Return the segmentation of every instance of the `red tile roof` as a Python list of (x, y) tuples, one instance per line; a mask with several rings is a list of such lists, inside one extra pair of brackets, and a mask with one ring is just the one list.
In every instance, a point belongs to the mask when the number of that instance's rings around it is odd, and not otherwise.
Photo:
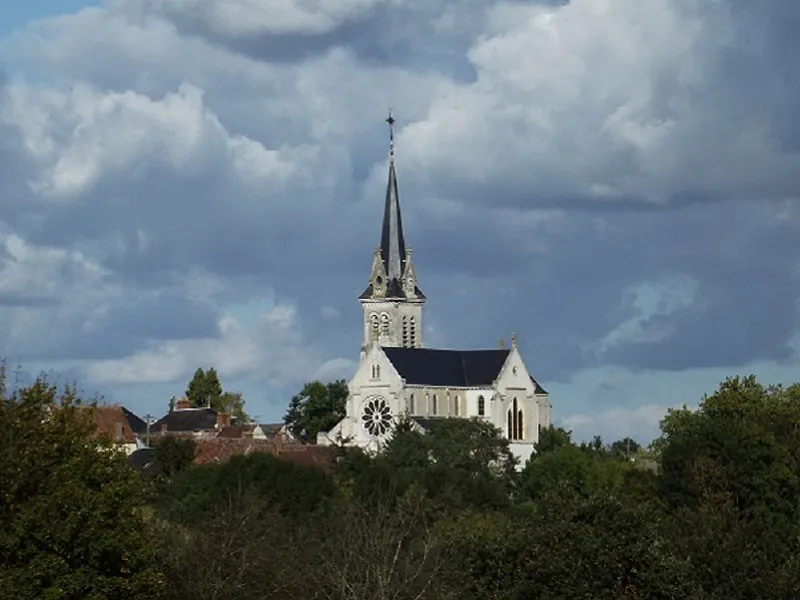
[(237, 455), (255, 452), (266, 452), (280, 457), (296, 464), (326, 469), (332, 467), (336, 460), (336, 448), (312, 445), (284, 444), (271, 440), (255, 439), (244, 437), (220, 437), (198, 440), (194, 464), (205, 464), (217, 462), (224, 462)]
[(95, 407), (86, 407), (86, 410), (93, 410), (93, 419), (97, 428), (98, 434), (108, 438), (113, 442), (124, 443), (135, 443), (136, 439), (133, 431), (124, 412), (120, 406), (116, 405), (99, 405)]

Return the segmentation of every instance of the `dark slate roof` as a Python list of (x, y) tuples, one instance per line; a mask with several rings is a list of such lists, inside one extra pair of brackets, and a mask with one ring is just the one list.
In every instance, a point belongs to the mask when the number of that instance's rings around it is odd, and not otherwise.
[(162, 425), (167, 424), (167, 432), (191, 432), (209, 430), (215, 427), (217, 420), (216, 412), (208, 408), (200, 408), (198, 409), (175, 410), (158, 420), (155, 424), (151, 425), (151, 433), (157, 433), (161, 431)]
[(383, 350), (397, 371), (407, 384), (449, 387), (477, 387), (490, 386), (496, 379), (510, 351), (506, 349), (476, 350), (451, 350), (415, 348), (383, 347)]
[(397, 280), (401, 278), (405, 270), (406, 256), (405, 242), (403, 232), (395, 167), (393, 159), (390, 162), (385, 201), (380, 249), (386, 272), (389, 280)]
[(534, 383), (535, 389), (535, 393), (538, 394), (548, 394), (548, 393), (539, 383), (539, 382), (534, 379), (533, 376), (530, 376), (531, 381)]
[(128, 421), (130, 427), (132, 431), (136, 434), (145, 434), (147, 429), (147, 425), (145, 421), (139, 417), (129, 410), (122, 406), (121, 408)]
[(155, 466), (156, 460), (156, 451), (152, 448), (140, 448), (131, 453), (126, 460), (127, 464), (140, 471), (146, 471), (151, 469)]

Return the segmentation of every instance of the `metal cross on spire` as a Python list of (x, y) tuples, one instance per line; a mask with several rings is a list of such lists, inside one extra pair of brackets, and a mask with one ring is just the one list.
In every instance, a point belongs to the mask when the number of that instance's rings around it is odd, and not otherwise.
[(390, 147), (390, 161), (393, 162), (394, 160), (394, 127), (395, 120), (393, 116), (391, 108), (389, 108), (389, 112), (388, 117), (386, 121), (389, 125)]

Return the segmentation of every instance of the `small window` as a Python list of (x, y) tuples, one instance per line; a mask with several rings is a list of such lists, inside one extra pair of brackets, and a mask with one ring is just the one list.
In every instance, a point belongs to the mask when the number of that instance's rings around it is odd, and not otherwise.
[(380, 379), (380, 365), (375, 363), (372, 367), (372, 378), (375, 379)]
[(485, 401), (484, 396), (480, 395), (478, 399), (478, 415), (481, 416), (485, 416)]
[(438, 413), (438, 399), (436, 394), (433, 394), (432, 401), (432, 411), (431, 411), (433, 415), (437, 415)]
[(517, 374), (517, 367), (515, 366), (513, 367), (512, 368), (512, 374), (515, 375)]
[(458, 396), (455, 396), (454, 399), (453, 404), (454, 414), (455, 416), (459, 416), (459, 400)]
[(384, 335), (388, 335), (390, 332), (390, 316), (386, 313), (382, 313), (380, 317), (381, 327), (381, 333)]

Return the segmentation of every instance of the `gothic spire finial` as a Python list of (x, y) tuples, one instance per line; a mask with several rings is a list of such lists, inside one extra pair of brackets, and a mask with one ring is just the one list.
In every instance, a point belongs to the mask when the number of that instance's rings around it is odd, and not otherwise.
[(390, 157), (390, 161), (393, 162), (394, 160), (394, 126), (395, 120), (393, 116), (391, 108), (389, 108), (388, 117), (386, 121), (389, 125), (389, 139)]

